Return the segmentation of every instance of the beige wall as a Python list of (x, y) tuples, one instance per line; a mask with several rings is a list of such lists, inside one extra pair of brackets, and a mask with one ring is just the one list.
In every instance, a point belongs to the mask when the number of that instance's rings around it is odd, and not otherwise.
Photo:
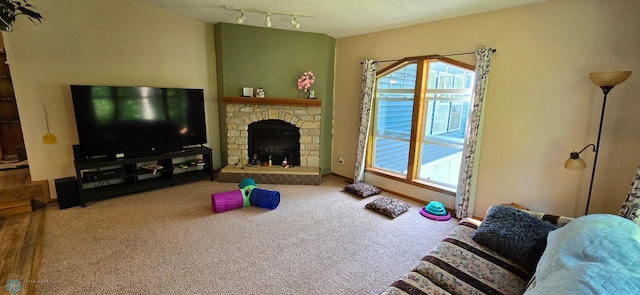
[[(31, 172), (33, 181), (47, 179), (52, 184), (54, 179), (74, 176), (72, 145), (78, 143), (75, 121), (69, 88), (69, 84), (82, 84), (204, 88), (209, 144), (214, 150), (214, 162), (219, 165), (219, 147), (217, 99), (215, 84), (215, 53), (213, 43), (213, 26), (130, 0), (90, 1), (81, 0), (29, 1), (44, 18), (42, 25), (34, 25), (25, 18), (18, 18), (13, 32), (3, 34), (11, 63), (11, 69)], [(41, 104), (47, 104), (51, 132), (57, 136), (57, 145), (44, 145), (41, 140), (46, 131)], [(51, 192), (55, 198), (55, 187), (51, 185)]]
[[(566, 170), (561, 166), (571, 151), (596, 141), (602, 98), (602, 91), (588, 80), (588, 72), (612, 70), (635, 70), (629, 80), (612, 90), (608, 99), (590, 213), (616, 213), (624, 199), (634, 172), (640, 161), (640, 115), (640, 39), (637, 34), (640, 30), (640, 0), (555, 0), (541, 3), (359, 36), (338, 39), (337, 48), (332, 169), (334, 173), (349, 177), (353, 175), (357, 134), (361, 68), (360, 61), (367, 59), (384, 60), (418, 55), (468, 52), (487, 46), (498, 49), (493, 57), (485, 110), (482, 144), (477, 177), (477, 200), (474, 215), (481, 216), (492, 203), (518, 202), (533, 209), (558, 214), (577, 216), (584, 213), (594, 152), (583, 153), (589, 167), (580, 172)], [(364, 180), (426, 201), (446, 199), (445, 204), (453, 204), (453, 198), (379, 179), (368, 174)], [(345, 158), (344, 164), (337, 163), (340, 156)], [(464, 60), (475, 63), (475, 59), (470, 56)]]

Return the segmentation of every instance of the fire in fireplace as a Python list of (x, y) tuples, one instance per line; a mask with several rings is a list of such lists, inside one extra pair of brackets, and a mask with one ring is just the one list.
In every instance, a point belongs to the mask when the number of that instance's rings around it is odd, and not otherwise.
[(268, 162), (270, 156), (273, 164), (274, 165), (281, 165), (282, 161), (286, 158), (289, 165), (300, 166), (300, 128), (281, 120), (263, 120), (249, 124), (248, 129), (248, 147), (249, 161), (253, 160), (254, 154), (261, 163)]

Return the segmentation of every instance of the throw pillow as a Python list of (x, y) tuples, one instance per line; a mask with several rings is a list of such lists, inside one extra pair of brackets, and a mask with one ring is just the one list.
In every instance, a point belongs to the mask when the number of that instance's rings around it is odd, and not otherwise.
[(352, 183), (354, 184), (347, 185), (344, 189), (348, 192), (364, 198), (374, 195), (378, 194), (382, 191), (377, 187), (366, 183)]
[(383, 214), (392, 218), (394, 218), (407, 211), (411, 206), (411, 205), (401, 200), (395, 199), (387, 196), (383, 196), (378, 198), (371, 202), (365, 205), (365, 208), (373, 210)]
[(472, 236), (472, 239), (478, 243), (487, 247), (506, 258), (510, 259), (524, 267), (532, 274), (546, 246), (546, 241), (548, 233), (558, 227), (549, 222), (538, 219), (516, 208), (505, 206), (493, 206), (477, 230)]

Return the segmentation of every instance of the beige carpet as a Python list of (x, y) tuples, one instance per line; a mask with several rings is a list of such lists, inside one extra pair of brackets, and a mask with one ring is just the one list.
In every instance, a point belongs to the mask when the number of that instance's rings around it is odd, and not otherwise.
[(418, 213), (423, 204), (410, 202), (415, 207), (393, 220), (363, 207), (376, 196), (362, 199), (341, 191), (346, 182), (336, 176), (323, 176), (321, 186), (257, 184), (259, 188), (280, 191), (281, 204), (274, 210), (250, 207), (213, 214), (211, 208), (211, 193), (237, 190), (237, 184), (206, 181), (96, 202), (84, 208), (77, 207), (61, 210), (54, 207), (47, 208), (43, 242), (43, 256), (37, 283), (38, 294), (378, 294), (407, 271), (457, 224), (456, 220), (441, 222), (426, 219)]

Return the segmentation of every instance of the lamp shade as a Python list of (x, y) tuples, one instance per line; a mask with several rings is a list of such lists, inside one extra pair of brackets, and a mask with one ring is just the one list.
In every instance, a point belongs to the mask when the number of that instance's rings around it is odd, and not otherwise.
[(596, 85), (601, 86), (614, 86), (619, 84), (627, 80), (631, 76), (632, 71), (609, 71), (605, 72), (600, 72), (590, 73), (589, 76), (590, 80)]
[(579, 158), (568, 158), (565, 162), (564, 166), (566, 169), (573, 170), (580, 170), (585, 169), (587, 165), (586, 164), (584, 160), (578, 157)]

